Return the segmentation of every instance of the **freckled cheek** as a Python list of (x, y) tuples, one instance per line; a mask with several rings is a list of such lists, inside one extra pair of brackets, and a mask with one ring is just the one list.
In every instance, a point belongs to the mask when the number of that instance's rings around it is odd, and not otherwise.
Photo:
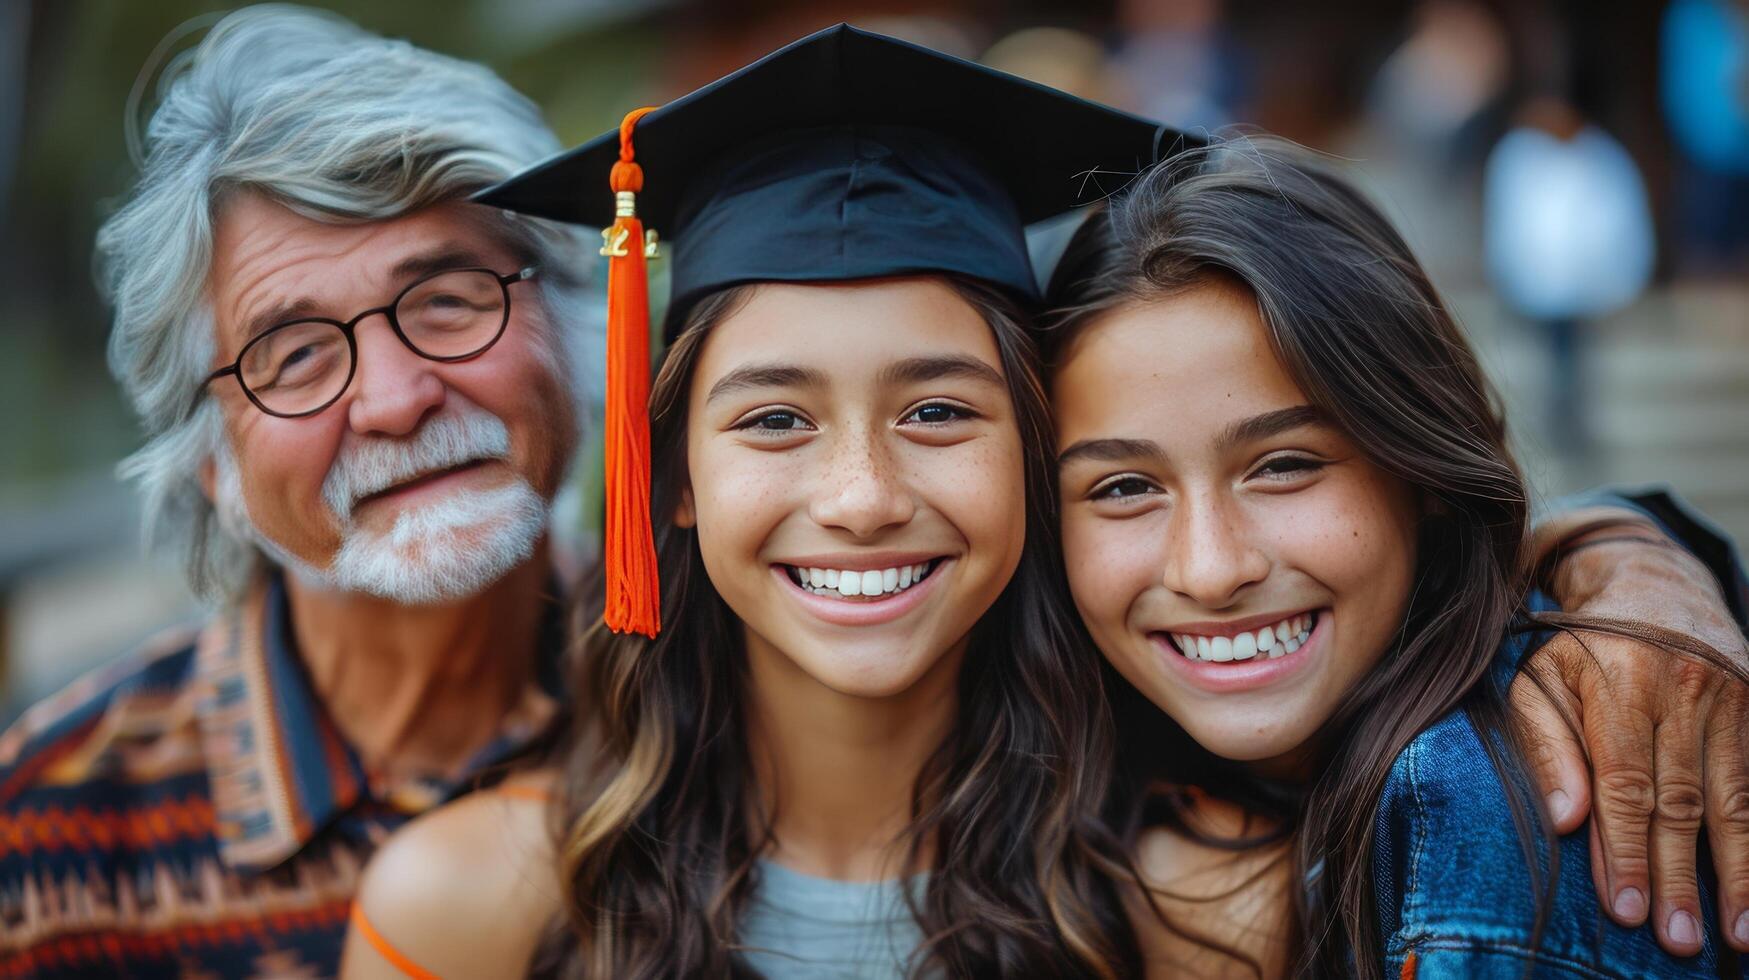
[(900, 478), (914, 494), (955, 526), (973, 551), (998, 560), (1009, 569), (1018, 563), (1025, 537), (1026, 502), (1024, 469), (1017, 440), (981, 439), (957, 447), (916, 447), (900, 459)]
[(720, 553), (731, 551), (744, 558), (757, 554), (776, 525), (805, 503), (804, 474), (791, 458), (734, 447), (695, 447), (689, 455), (690, 480), (701, 548)]
[(1294, 520), (1275, 520), (1272, 546), (1281, 562), (1309, 574), (1332, 592), (1335, 603), (1347, 610), (1351, 622), (1368, 625), (1361, 633), (1349, 635), (1369, 650), (1394, 630), (1405, 609), (1417, 559), (1415, 520), (1411, 509), (1381, 481), (1334, 481), (1314, 493), (1302, 495)]
[(1256, 530), (1256, 546), (1272, 553), (1279, 563), (1299, 569), (1332, 586), (1352, 582), (1377, 561), (1380, 551), (1376, 523), (1384, 518), (1384, 511), (1354, 485), (1332, 480), (1320, 486), (1296, 493), (1260, 496), (1253, 502), (1248, 524)]
[(1128, 612), (1135, 600), (1161, 577), (1158, 531), (1132, 521), (1104, 520), (1072, 505), (1063, 522), (1066, 568), (1072, 594), (1088, 626), (1103, 643), (1127, 629)]

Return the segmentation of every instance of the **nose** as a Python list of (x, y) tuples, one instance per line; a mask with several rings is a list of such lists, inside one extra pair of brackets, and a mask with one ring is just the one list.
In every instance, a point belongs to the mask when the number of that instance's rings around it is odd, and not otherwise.
[(825, 458), (820, 490), (812, 499), (809, 510), (811, 518), (821, 526), (841, 529), (858, 538), (870, 538), (885, 529), (906, 524), (916, 513), (916, 502), (893, 455), (879, 431), (861, 428), (840, 433)]
[(429, 416), (442, 409), (448, 388), (435, 371), (439, 363), (424, 359), (402, 343), (384, 316), (374, 315), (356, 325), (357, 362), (349, 394), (348, 422), (355, 433), (398, 437), (410, 434)]
[(1170, 525), (1162, 581), (1166, 587), (1209, 610), (1223, 609), (1240, 599), (1246, 588), (1265, 579), (1271, 566), (1267, 554), (1257, 546), (1251, 525), (1231, 500), (1219, 493), (1183, 493)]

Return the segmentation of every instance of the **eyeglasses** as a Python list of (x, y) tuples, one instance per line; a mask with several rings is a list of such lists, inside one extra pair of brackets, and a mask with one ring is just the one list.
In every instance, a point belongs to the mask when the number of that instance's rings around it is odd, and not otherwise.
[(531, 266), (505, 276), (485, 268), (452, 269), (433, 274), (408, 285), (389, 305), (368, 309), (346, 322), (321, 318), (300, 319), (276, 325), (247, 342), (234, 362), (209, 374), (196, 394), (196, 404), (210, 382), (227, 375), (235, 376), (247, 398), (262, 412), (285, 419), (314, 415), (337, 401), (350, 384), (357, 366), (356, 326), (373, 315), (384, 314), (399, 340), (417, 355), (436, 362), (461, 362), (481, 355), (498, 341), (508, 324), (510, 309), (509, 285), (533, 279), (539, 269)]

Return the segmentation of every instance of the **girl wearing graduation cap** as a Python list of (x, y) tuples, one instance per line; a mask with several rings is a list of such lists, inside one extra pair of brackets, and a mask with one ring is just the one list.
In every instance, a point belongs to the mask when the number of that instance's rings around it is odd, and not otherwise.
[[(560, 973), (589, 976), (1119, 976), (1140, 965), (1111, 873), (1123, 857), (1092, 817), (1111, 763), (1093, 652), (1078, 640), (1051, 534), (1049, 424), (1035, 348), (1021, 311), (1038, 301), (1022, 227), (1100, 193), (1093, 172), (1114, 163), (1132, 172), (1155, 157), (1156, 125), (894, 40), (842, 27), (814, 36), (483, 195), (484, 203), (602, 226), (610, 266), (604, 622), (582, 643), (578, 745), (548, 809), (522, 787), (465, 801), (387, 845), (366, 880), (347, 969), (354, 976), (423, 970), (454, 976), (522, 970), (549, 924), (563, 925), (549, 945)], [(672, 283), (660, 371), (649, 387), (643, 265), (666, 260)], [(1066, 146), (1033, 145), (1041, 130), (1082, 134)]]
[[(1505, 691), (1540, 630), (1573, 629), (1661, 644), (1742, 681), (1743, 671), (1705, 645), (1638, 623), (1559, 615), (1532, 584), (1525, 483), (1506, 445), (1506, 427), (1473, 352), (1409, 249), (1377, 210), (1326, 162), (1281, 141), (1244, 139), (1189, 151), (1147, 175), (1080, 228), (1057, 270), (1047, 339), (1058, 440), (1063, 544), (1075, 604), (1120, 681), (1113, 683), (1123, 770), (1108, 812), (1154, 888), (1136, 916), (1152, 975), (1485, 976), (1737, 976), (1703, 880), (1700, 914), (1664, 927), (1685, 956), (1661, 950), (1652, 923), (1612, 923), (1591, 881), (1596, 836), (1553, 834), (1553, 818), (1531, 786), (1527, 750), (1507, 721)], [(1741, 649), (1729, 625), (1713, 641)]]

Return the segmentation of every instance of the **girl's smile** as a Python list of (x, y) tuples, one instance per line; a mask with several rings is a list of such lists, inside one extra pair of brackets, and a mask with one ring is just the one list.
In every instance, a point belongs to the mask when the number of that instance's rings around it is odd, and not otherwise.
[(1161, 652), (1166, 668), (1191, 686), (1213, 693), (1249, 691), (1288, 682), (1322, 655), (1332, 626), (1330, 610), (1322, 609), (1297, 614), (1254, 617), (1230, 624), (1194, 623), (1148, 634)]
[(945, 574), (948, 557), (924, 558), (909, 555), (900, 563), (889, 558), (845, 556), (834, 560), (811, 559), (808, 564), (774, 564), (773, 571), (791, 586), (796, 599), (807, 612), (830, 624), (845, 626), (870, 626), (891, 622), (918, 608)]

